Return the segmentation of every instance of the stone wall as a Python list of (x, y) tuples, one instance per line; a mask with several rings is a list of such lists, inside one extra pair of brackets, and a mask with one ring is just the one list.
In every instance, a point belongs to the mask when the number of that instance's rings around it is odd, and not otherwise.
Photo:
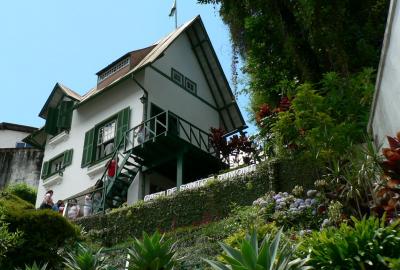
[(43, 156), (43, 151), (37, 149), (29, 148), (23, 148), (19, 149), (13, 148), (5, 148), (0, 150), (0, 190), (7, 185), (14, 183), (23, 182), (34, 187), (38, 187)]

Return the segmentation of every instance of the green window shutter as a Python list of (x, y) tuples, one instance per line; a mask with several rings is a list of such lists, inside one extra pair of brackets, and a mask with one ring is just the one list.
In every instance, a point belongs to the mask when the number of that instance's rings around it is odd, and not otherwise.
[(43, 179), (47, 178), (49, 171), (49, 162), (47, 161), (43, 163), (42, 168), (41, 178)]
[(44, 129), (47, 134), (54, 135), (57, 133), (57, 127), (58, 109), (56, 108), (48, 108), (47, 118), (46, 120), (45, 129)]
[(115, 145), (118, 145), (122, 139), (129, 128), (130, 112), (130, 108), (128, 107), (119, 112), (118, 114), (117, 123), (117, 131), (116, 136)]
[(93, 158), (94, 137), (95, 133), (95, 129), (93, 127), (92, 129), (86, 132), (85, 136), (83, 152), (82, 159), (81, 167), (84, 167), (88, 165), (92, 162)]
[(72, 118), (73, 109), (74, 103), (73, 101), (62, 101), (60, 105), (57, 121), (57, 124), (58, 128), (66, 129), (70, 129)]
[(63, 166), (65, 167), (69, 166), (72, 162), (73, 149), (72, 149), (65, 151), (63, 154)]

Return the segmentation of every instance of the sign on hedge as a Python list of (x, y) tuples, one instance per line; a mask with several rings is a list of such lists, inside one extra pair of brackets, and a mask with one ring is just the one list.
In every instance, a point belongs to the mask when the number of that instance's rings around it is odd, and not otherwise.
[[(219, 175), (215, 177), (211, 177), (202, 179), (186, 184), (180, 186), (179, 191), (182, 191), (194, 189), (201, 187), (205, 185), (210, 181), (217, 179), (217, 180), (222, 181), (232, 178), (245, 175), (250, 173), (256, 171), (256, 165), (254, 164), (248, 166), (230, 171)], [(147, 195), (144, 197), (144, 201), (149, 201), (162, 196), (169, 196), (173, 194), (178, 191), (178, 187), (174, 187), (165, 191), (163, 191)]]

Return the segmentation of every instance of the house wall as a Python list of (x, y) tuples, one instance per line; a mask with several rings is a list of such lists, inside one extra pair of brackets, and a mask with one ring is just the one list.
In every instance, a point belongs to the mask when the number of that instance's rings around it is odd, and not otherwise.
[(9, 130), (0, 130), (0, 148), (15, 148), (16, 146), (16, 142), (22, 142), (22, 139), (29, 135), (29, 133), (19, 131)]
[(370, 121), (370, 125), (375, 143), (377, 147), (387, 146), (386, 136), (395, 136), (400, 130), (400, 73), (400, 46), (400, 4), (394, 0), (391, 4), (383, 48), (376, 86), (376, 92), (372, 109), (372, 113)]
[[(74, 149), (72, 161), (71, 165), (65, 168), (61, 181), (57, 184), (47, 187), (43, 187), (43, 180), (40, 181), (36, 206), (40, 205), (41, 199), (47, 190), (51, 188), (54, 192), (53, 200), (65, 199), (93, 186), (103, 173), (105, 169), (105, 161), (95, 165), (101, 167), (98, 173), (91, 177), (87, 174), (90, 167), (81, 168), (81, 163), (83, 151), (85, 133), (99, 123), (117, 113), (121, 110), (129, 106), (131, 108), (130, 127), (133, 127), (142, 122), (143, 110), (143, 105), (139, 100), (143, 95), (143, 91), (137, 86), (133, 80), (127, 79), (120, 83), (74, 110), (72, 120), (70, 132), (65, 140), (57, 145), (51, 146), (47, 142), (44, 155), (44, 161), (48, 161), (68, 149)], [(143, 83), (143, 74), (139, 74), (135, 76), (139, 82)]]
[(43, 157), (43, 153), (41, 150), (30, 148), (2, 148), (0, 151), (0, 189), (10, 184), (18, 183), (23, 182), (31, 186), (36, 188), (39, 182), (41, 166)]
[[(209, 132), (210, 127), (219, 127), (220, 123), (219, 113), (214, 109), (201, 100), (197, 98), (160, 74), (152, 68), (147, 67), (145, 77), (145, 86), (149, 93), (149, 101), (166, 110), (169, 110), (207, 132)], [(165, 75), (171, 77), (171, 68), (175, 69), (193, 81), (197, 84), (197, 95), (212, 105), (216, 106), (209, 88), (186, 35), (181, 35), (165, 52), (163, 56), (152, 65), (159, 70)]]

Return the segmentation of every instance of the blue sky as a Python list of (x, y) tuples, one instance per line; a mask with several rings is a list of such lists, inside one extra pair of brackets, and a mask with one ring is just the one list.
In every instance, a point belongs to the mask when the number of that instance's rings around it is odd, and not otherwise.
[[(0, 91), (1, 95), (0, 122), (9, 122), (40, 127), (45, 122), (37, 116), (56, 82), (61, 82), (82, 95), (96, 84), (96, 72), (127, 52), (150, 45), (174, 29), (174, 20), (168, 16), (173, 0), (118, 0), (114, 1), (96, 0), (56, 0), (48, 0), (32, 1), (15, 0), (0, 2)], [(228, 30), (219, 17), (218, 10), (211, 5), (198, 5), (195, 0), (178, 0), (178, 24), (182, 24), (200, 13), (229, 82), (231, 77), (231, 48)], [(241, 96), (238, 102), (247, 121), (247, 113), (245, 109), (247, 98)]]

